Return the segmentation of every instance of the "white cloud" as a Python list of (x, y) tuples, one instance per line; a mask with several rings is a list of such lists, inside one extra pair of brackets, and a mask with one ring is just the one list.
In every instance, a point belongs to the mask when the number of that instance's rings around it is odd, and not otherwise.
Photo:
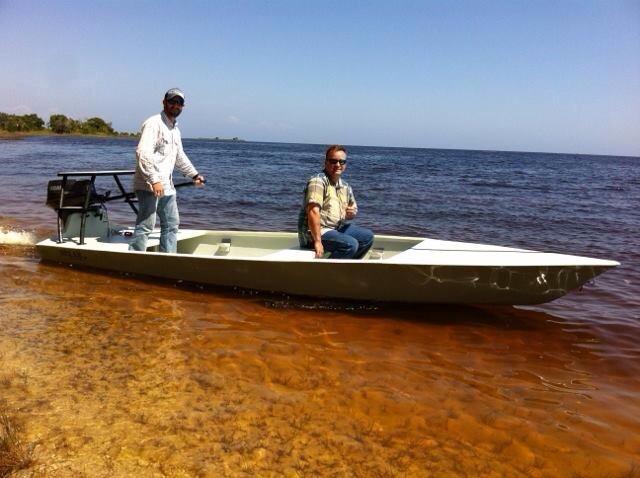
[(226, 119), (226, 122), (232, 124), (238, 124), (240, 123), (240, 119), (236, 116), (232, 115), (228, 115)]

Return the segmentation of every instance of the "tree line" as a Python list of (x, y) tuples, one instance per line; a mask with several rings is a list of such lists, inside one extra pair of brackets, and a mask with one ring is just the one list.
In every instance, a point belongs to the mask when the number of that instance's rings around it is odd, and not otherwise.
[(114, 130), (110, 122), (106, 122), (102, 118), (94, 117), (84, 120), (76, 120), (61, 114), (54, 114), (50, 116), (49, 121), (46, 125), (43, 119), (35, 114), (16, 115), (0, 112), (0, 130), (11, 132), (29, 132), (44, 131), (47, 129), (56, 134), (86, 134), (109, 135), (130, 135), (130, 133), (120, 133)]

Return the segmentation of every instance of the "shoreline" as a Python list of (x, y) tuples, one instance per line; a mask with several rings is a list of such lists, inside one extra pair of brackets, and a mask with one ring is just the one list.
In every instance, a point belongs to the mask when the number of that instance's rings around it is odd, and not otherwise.
[[(140, 134), (119, 134), (115, 135), (101, 134), (65, 133), (62, 134), (49, 131), (12, 132), (11, 132), (0, 130), (0, 141), (5, 140), (21, 140), (30, 137), (78, 137), (99, 138), (122, 139), (139, 139)], [(217, 142), (224, 142), (243, 143), (248, 141), (243, 139), (223, 138), (219, 137), (209, 138), (198, 137), (196, 138), (182, 138), (189, 140), (199, 140)]]
[(138, 134), (118, 134), (114, 135), (102, 134), (66, 133), (61, 134), (52, 132), (47, 130), (42, 131), (12, 132), (0, 130), (0, 140), (21, 140), (30, 137), (78, 137), (101, 138), (130, 139), (128, 138), (139, 138)]

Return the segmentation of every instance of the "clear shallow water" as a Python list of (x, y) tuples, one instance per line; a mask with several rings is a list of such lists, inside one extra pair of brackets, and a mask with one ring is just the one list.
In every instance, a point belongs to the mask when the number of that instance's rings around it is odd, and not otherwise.
[[(188, 289), (178, 285), (40, 264), (26, 234), (42, 237), (53, 233), (53, 213), (43, 205), (46, 182), (60, 170), (132, 168), (135, 141), (118, 139), (38, 138), (0, 142), (0, 225), (1, 253), (0, 380), (0, 400), (25, 422), (25, 439), (38, 443), (36, 467), (54, 476), (80, 472), (92, 476), (245, 476), (277, 474), (356, 476), (504, 475), (513, 476), (634, 476), (640, 467), (640, 346), (639, 249), (640, 158), (352, 147), (346, 177), (353, 183), (360, 208), (358, 222), (379, 232), (488, 243), (614, 259), (624, 264), (598, 279), (595, 285), (537, 309), (379, 306), (313, 301), (229, 291)], [(185, 140), (185, 151), (208, 180), (206, 188), (179, 191), (182, 227), (276, 230), (294, 230), (304, 180), (320, 168), (323, 146)], [(111, 217), (125, 223), (134, 220), (126, 207), (109, 209)]]

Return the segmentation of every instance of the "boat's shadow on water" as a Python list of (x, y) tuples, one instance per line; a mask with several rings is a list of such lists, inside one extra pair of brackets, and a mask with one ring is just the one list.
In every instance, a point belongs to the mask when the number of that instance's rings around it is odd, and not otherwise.
[(433, 325), (451, 325), (489, 327), (499, 329), (533, 330), (541, 328), (550, 320), (558, 321), (558, 318), (542, 312), (517, 308), (512, 306), (498, 305), (419, 304), (398, 303), (390, 302), (369, 302), (329, 299), (282, 296), (253, 291), (265, 307), (276, 309), (292, 309), (322, 311), (334, 311), (350, 315), (354, 318), (369, 319), (373, 318), (397, 321), (421, 322)]
[(312, 313), (337, 313), (349, 316), (354, 319), (382, 319), (392, 321), (405, 321), (445, 326), (449, 325), (483, 327), (514, 330), (531, 330), (543, 328), (551, 320), (557, 322), (558, 318), (543, 312), (502, 305), (411, 304), (405, 303), (363, 301), (296, 296), (283, 293), (197, 283), (109, 271), (84, 266), (80, 267), (46, 262), (42, 264), (60, 270), (73, 269), (77, 272), (95, 277), (94, 283), (100, 283), (104, 277), (147, 284), (151, 280), (155, 288), (179, 290), (209, 297), (230, 300), (246, 301), (269, 310), (293, 310)]

